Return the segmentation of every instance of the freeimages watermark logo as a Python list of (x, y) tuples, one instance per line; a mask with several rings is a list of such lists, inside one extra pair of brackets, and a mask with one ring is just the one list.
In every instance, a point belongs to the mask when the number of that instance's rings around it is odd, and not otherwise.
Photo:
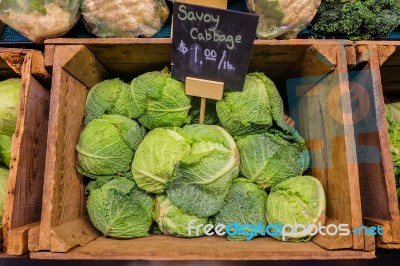
[(332, 236), (347, 236), (352, 233), (358, 235), (383, 236), (383, 230), (381, 226), (375, 226), (367, 227), (363, 226), (356, 228), (352, 228), (347, 224), (340, 224), (338, 225), (334, 224), (324, 225), (320, 223), (307, 225), (299, 224), (283, 224), (280, 222), (277, 224), (273, 224), (263, 225), (260, 221), (256, 224), (247, 224), (231, 223), (226, 225), (222, 224), (212, 225), (214, 224), (199, 224), (194, 226), (196, 220), (192, 219), (188, 225), (188, 236), (197, 236), (204, 235), (209, 236), (216, 235), (223, 236), (227, 235), (232, 237), (235, 236), (242, 236), (246, 237), (246, 240), (250, 240), (257, 236), (264, 236), (279, 237), (284, 241), (290, 238), (300, 238), (310, 236), (315, 236), (316, 234)]

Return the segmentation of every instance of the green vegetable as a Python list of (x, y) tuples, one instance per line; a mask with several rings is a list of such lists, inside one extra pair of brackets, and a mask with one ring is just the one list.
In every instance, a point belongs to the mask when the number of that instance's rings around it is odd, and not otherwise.
[(237, 141), (237, 146), (239, 150), (240, 158), (240, 173), (251, 181), (258, 184), (264, 189), (269, 188), (288, 178), (302, 174), (308, 168), (310, 159), (309, 155), (306, 149), (304, 140), (300, 137), (294, 129), (292, 129), (294, 135), (297, 135), (297, 140), (278, 132), (270, 132), (261, 134), (249, 135)]
[(150, 193), (164, 193), (166, 182), (170, 179), (174, 172), (176, 164), (190, 154), (190, 146), (183, 136), (176, 132), (176, 130), (172, 129), (157, 128), (148, 133), (138, 148), (132, 163), (132, 173), (136, 182), (140, 188)]
[(87, 206), (89, 216), (94, 226), (106, 236), (123, 239), (148, 236), (153, 217), (154, 205), (152, 197), (146, 193), (138, 189), (135, 183), (127, 178), (120, 177), (116, 177), (99, 188), (92, 188), (88, 197)]
[(400, 1), (396, 0), (347, 0), (343, 1), (331, 0), (325, 0), (322, 3), (312, 24), (312, 29), (316, 32), (324, 34), (343, 35), (348, 35), (352, 40), (369, 39), (383, 37), (390, 33), (400, 25)]
[(10, 167), (11, 153), (12, 137), (4, 135), (0, 135), (0, 157), (5, 165), (9, 168)]
[(142, 139), (145, 133), (144, 129), (140, 127), (135, 121), (125, 117), (117, 115), (104, 115), (91, 121), (84, 129), (80, 136), (76, 149), (78, 153), (78, 164), (77, 168), (80, 173), (91, 178), (95, 178), (98, 176), (117, 175), (126, 173), (130, 171), (134, 153)]
[(3, 215), (3, 209), (5, 198), (7, 191), (7, 184), (8, 180), (9, 172), (8, 170), (1, 167), (0, 168), (0, 220), (2, 219)]
[[(392, 158), (395, 177), (396, 186), (399, 190), (400, 186), (400, 115), (400, 103), (395, 103), (393, 104), (389, 104), (385, 106), (386, 116), (388, 124), (389, 135), (390, 139), (390, 147)], [(400, 195), (399, 192), (400, 192), (398, 189), (398, 195)]]
[(185, 94), (183, 83), (172, 78), (167, 68), (162, 71), (148, 72), (134, 79), (131, 84), (130, 89), (130, 97), (129, 102), (131, 107), (129, 111), (130, 117), (136, 119), (144, 126), (149, 129), (153, 129), (159, 127), (179, 127), (190, 122), (189, 111), (191, 107), (191, 98)]
[(235, 143), (231, 136), (221, 127), (213, 125), (201, 125), (198, 124), (185, 126), (183, 129), (177, 129), (177, 132), (184, 136), (186, 140), (191, 146), (191, 150), (189, 155), (184, 157), (177, 167), (174, 176), (167, 183), (167, 187), (166, 192), (168, 197), (174, 205), (186, 212), (201, 217), (208, 217), (214, 215), (222, 208), (232, 180), (233, 178), (237, 177), (239, 170), (239, 157)]
[(262, 73), (255, 72), (247, 75), (244, 86), (243, 92), (225, 92), (223, 100), (217, 102), (217, 113), (223, 127), (233, 136), (239, 136), (251, 133), (261, 133), (266, 131), (273, 126), (277, 127), (286, 132), (290, 132), (290, 129), (284, 120), (284, 116), (283, 103), (278, 91), (273, 82)]
[[(194, 237), (204, 235), (204, 230), (198, 230), (198, 235), (196, 235), (196, 229), (198, 225), (205, 225), (209, 223), (208, 218), (201, 218), (184, 212), (178, 208), (173, 205), (168, 198), (164, 195), (157, 195), (155, 202), (155, 214), (154, 219), (157, 223), (161, 232), (167, 235), (171, 235), (181, 237)], [(189, 224), (191, 225), (190, 227), (191, 231), (189, 233)]]
[[(260, 224), (265, 227), (267, 225), (266, 216), (266, 207), (267, 193), (256, 185), (243, 178), (236, 178), (233, 182), (230, 188), (226, 199), (226, 203), (220, 211), (215, 217), (215, 224), (223, 224), (225, 225), (237, 223), (241, 225), (249, 224), (252, 225), (256, 225)], [(251, 234), (251, 238), (249, 235), (239, 235), (227, 236), (228, 240), (250, 240), (254, 235), (248, 229), (246, 234)]]
[(128, 99), (129, 85), (120, 80), (121, 79), (115, 78), (117, 79), (106, 80), (99, 83), (94, 86), (89, 92), (86, 102), (86, 107), (85, 118), (84, 123), (86, 124), (104, 114), (114, 114), (129, 117), (129, 113), (128, 110), (131, 104)]
[(18, 114), (19, 108), (19, 102), (21, 83), (21, 79), (17, 78), (13, 78), (0, 82), (0, 135), (4, 135), (11, 136), (14, 134), (16, 126), (16, 122)]
[[(313, 224), (324, 223), (325, 221), (325, 208), (326, 210), (325, 194), (321, 183), (316, 178), (309, 176), (296, 176), (282, 182), (272, 188), (267, 200), (267, 206), (266, 210), (268, 223), (277, 225), (281, 223), (284, 225), (293, 225), (300, 224), (306, 227)], [(292, 241), (297, 242), (310, 240), (314, 232), (312, 229), (308, 232), (302, 228), (298, 228), (297, 233), (290, 233), (290, 229), (288, 227), (284, 241)], [(276, 236), (277, 239), (282, 240), (284, 239), (280, 236)]]

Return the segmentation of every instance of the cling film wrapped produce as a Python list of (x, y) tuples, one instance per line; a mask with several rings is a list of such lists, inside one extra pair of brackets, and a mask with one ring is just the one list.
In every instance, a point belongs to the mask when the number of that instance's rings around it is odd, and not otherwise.
[(259, 15), (259, 22), (256, 33), (257, 37), (261, 39), (273, 39), (277, 38), (282, 39), (288, 39), (295, 38), (300, 31), (306, 28), (314, 17), (321, 2), (321, 0), (246, 0), (249, 11), (258, 15)]
[(34, 42), (40, 43), (47, 39), (51, 38), (60, 37), (70, 30), (76, 23), (80, 16), (79, 8), (81, 4), (82, 0), (0, 0), (0, 19), (5, 23), (27, 37), (29, 39)]
[(81, 9), (86, 27), (89, 31), (99, 37), (121, 37), (130, 38), (142, 36), (145, 37), (150, 37), (157, 33), (162, 27), (166, 21), (169, 15), (169, 10), (164, 0), (84, 0)]

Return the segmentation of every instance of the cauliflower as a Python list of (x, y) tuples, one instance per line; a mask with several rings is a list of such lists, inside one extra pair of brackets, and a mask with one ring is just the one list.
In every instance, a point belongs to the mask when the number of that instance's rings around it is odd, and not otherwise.
[(278, 38), (286, 39), (295, 38), (299, 32), (308, 26), (308, 25), (314, 17), (321, 2), (321, 0), (246, 0), (249, 11), (258, 15), (259, 15), (259, 22), (256, 33), (258, 38), (263, 39), (271, 39)]
[(164, 0), (84, 0), (81, 9), (87, 29), (92, 33), (99, 37), (140, 37), (138, 36), (150, 37), (157, 33), (163, 26), (169, 15), (169, 10)]
[(27, 37), (29, 39), (34, 42), (41, 43), (46, 39), (58, 37), (63, 35), (73, 27), (80, 17), (79, 8), (81, 0), (60, 1), (61, 0), (34, 0), (30, 1), (22, 0), (15, 1), (5, 0), (0, 1), (0, 19), (5, 23)]

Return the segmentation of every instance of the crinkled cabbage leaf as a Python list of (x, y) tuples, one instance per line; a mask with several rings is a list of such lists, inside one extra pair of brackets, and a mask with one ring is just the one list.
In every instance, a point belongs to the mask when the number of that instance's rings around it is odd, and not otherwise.
[(136, 184), (131, 180), (124, 177), (117, 177), (98, 188), (93, 186), (88, 197), (87, 204), (88, 213), (92, 223), (105, 236), (109, 236), (114, 238), (125, 239), (148, 236), (152, 220), (154, 209), (154, 203), (152, 197), (145, 192), (137, 188)]
[(86, 126), (81, 134), (76, 148), (78, 156), (78, 164), (77, 168), (80, 173), (86, 176), (93, 178), (100, 176), (114, 175), (123, 174), (129, 172), (135, 151), (144, 137), (145, 130), (139, 126), (136, 122), (128, 118), (118, 115), (105, 115), (93, 120)]
[(175, 174), (167, 183), (167, 187), (166, 192), (168, 197), (174, 205), (186, 212), (201, 217), (208, 217), (214, 215), (222, 208), (231, 183), (232, 179), (238, 176), (239, 168), (239, 157), (235, 142), (226, 130), (219, 126), (211, 125), (189, 125), (177, 130), (190, 143), (191, 147), (190, 154), (184, 157), (180, 164), (176, 168)]
[(19, 108), (19, 102), (21, 86), (21, 79), (17, 78), (11, 78), (13, 79), (8, 79), (0, 82), (0, 135), (6, 135), (11, 137), (14, 134), (16, 126), (16, 122), (18, 114)]
[[(326, 203), (324, 190), (322, 185), (318, 179), (310, 176), (297, 176), (286, 180), (273, 187), (267, 199), (267, 211), (266, 209), (268, 223), (278, 225), (279, 221), (284, 225), (293, 225), (300, 224), (306, 227), (321, 222), (322, 226), (325, 222), (325, 217)], [(312, 236), (316, 233), (314, 229), (308, 232), (302, 228), (298, 228), (297, 232), (291, 233), (289, 227), (286, 233), (285, 241), (292, 241), (297, 242), (310, 240)], [(274, 237), (282, 241), (282, 237), (278, 235), (279, 236)]]
[(266, 132), (266, 133), (250, 135), (237, 140), (237, 146), (239, 150), (240, 158), (240, 173), (251, 181), (258, 184), (264, 189), (269, 188), (288, 178), (295, 176), (300, 175), (309, 167), (310, 157), (305, 145), (304, 140), (300, 137), (295, 129), (292, 129), (292, 134), (295, 138), (278, 131)]
[[(227, 196), (225, 204), (220, 211), (215, 217), (215, 225), (222, 224), (226, 226), (228, 225), (237, 223), (241, 225), (247, 225), (245, 224), (267, 226), (266, 215), (266, 207), (267, 193), (256, 185), (245, 178), (238, 178), (234, 179)], [(250, 228), (246, 228), (246, 233), (242, 233), (234, 227), (227, 228), (232, 235), (227, 236), (227, 240), (249, 240), (256, 236), (252, 233)]]
[[(196, 231), (197, 226), (204, 226), (209, 223), (208, 218), (201, 218), (187, 213), (174, 206), (170, 201), (165, 195), (157, 195), (155, 202), (155, 211), (154, 220), (156, 221), (161, 232), (167, 235), (171, 235), (181, 237), (193, 237), (200, 236), (204, 235), (204, 230), (200, 230)], [(189, 223), (190, 225), (190, 232), (189, 229)]]
[(163, 193), (165, 189), (165, 185), (174, 173), (176, 165), (184, 158), (190, 154), (190, 146), (183, 136), (177, 133), (175, 129), (157, 128), (147, 134), (138, 148), (132, 163), (132, 173), (136, 182), (140, 188), (150, 193)]

